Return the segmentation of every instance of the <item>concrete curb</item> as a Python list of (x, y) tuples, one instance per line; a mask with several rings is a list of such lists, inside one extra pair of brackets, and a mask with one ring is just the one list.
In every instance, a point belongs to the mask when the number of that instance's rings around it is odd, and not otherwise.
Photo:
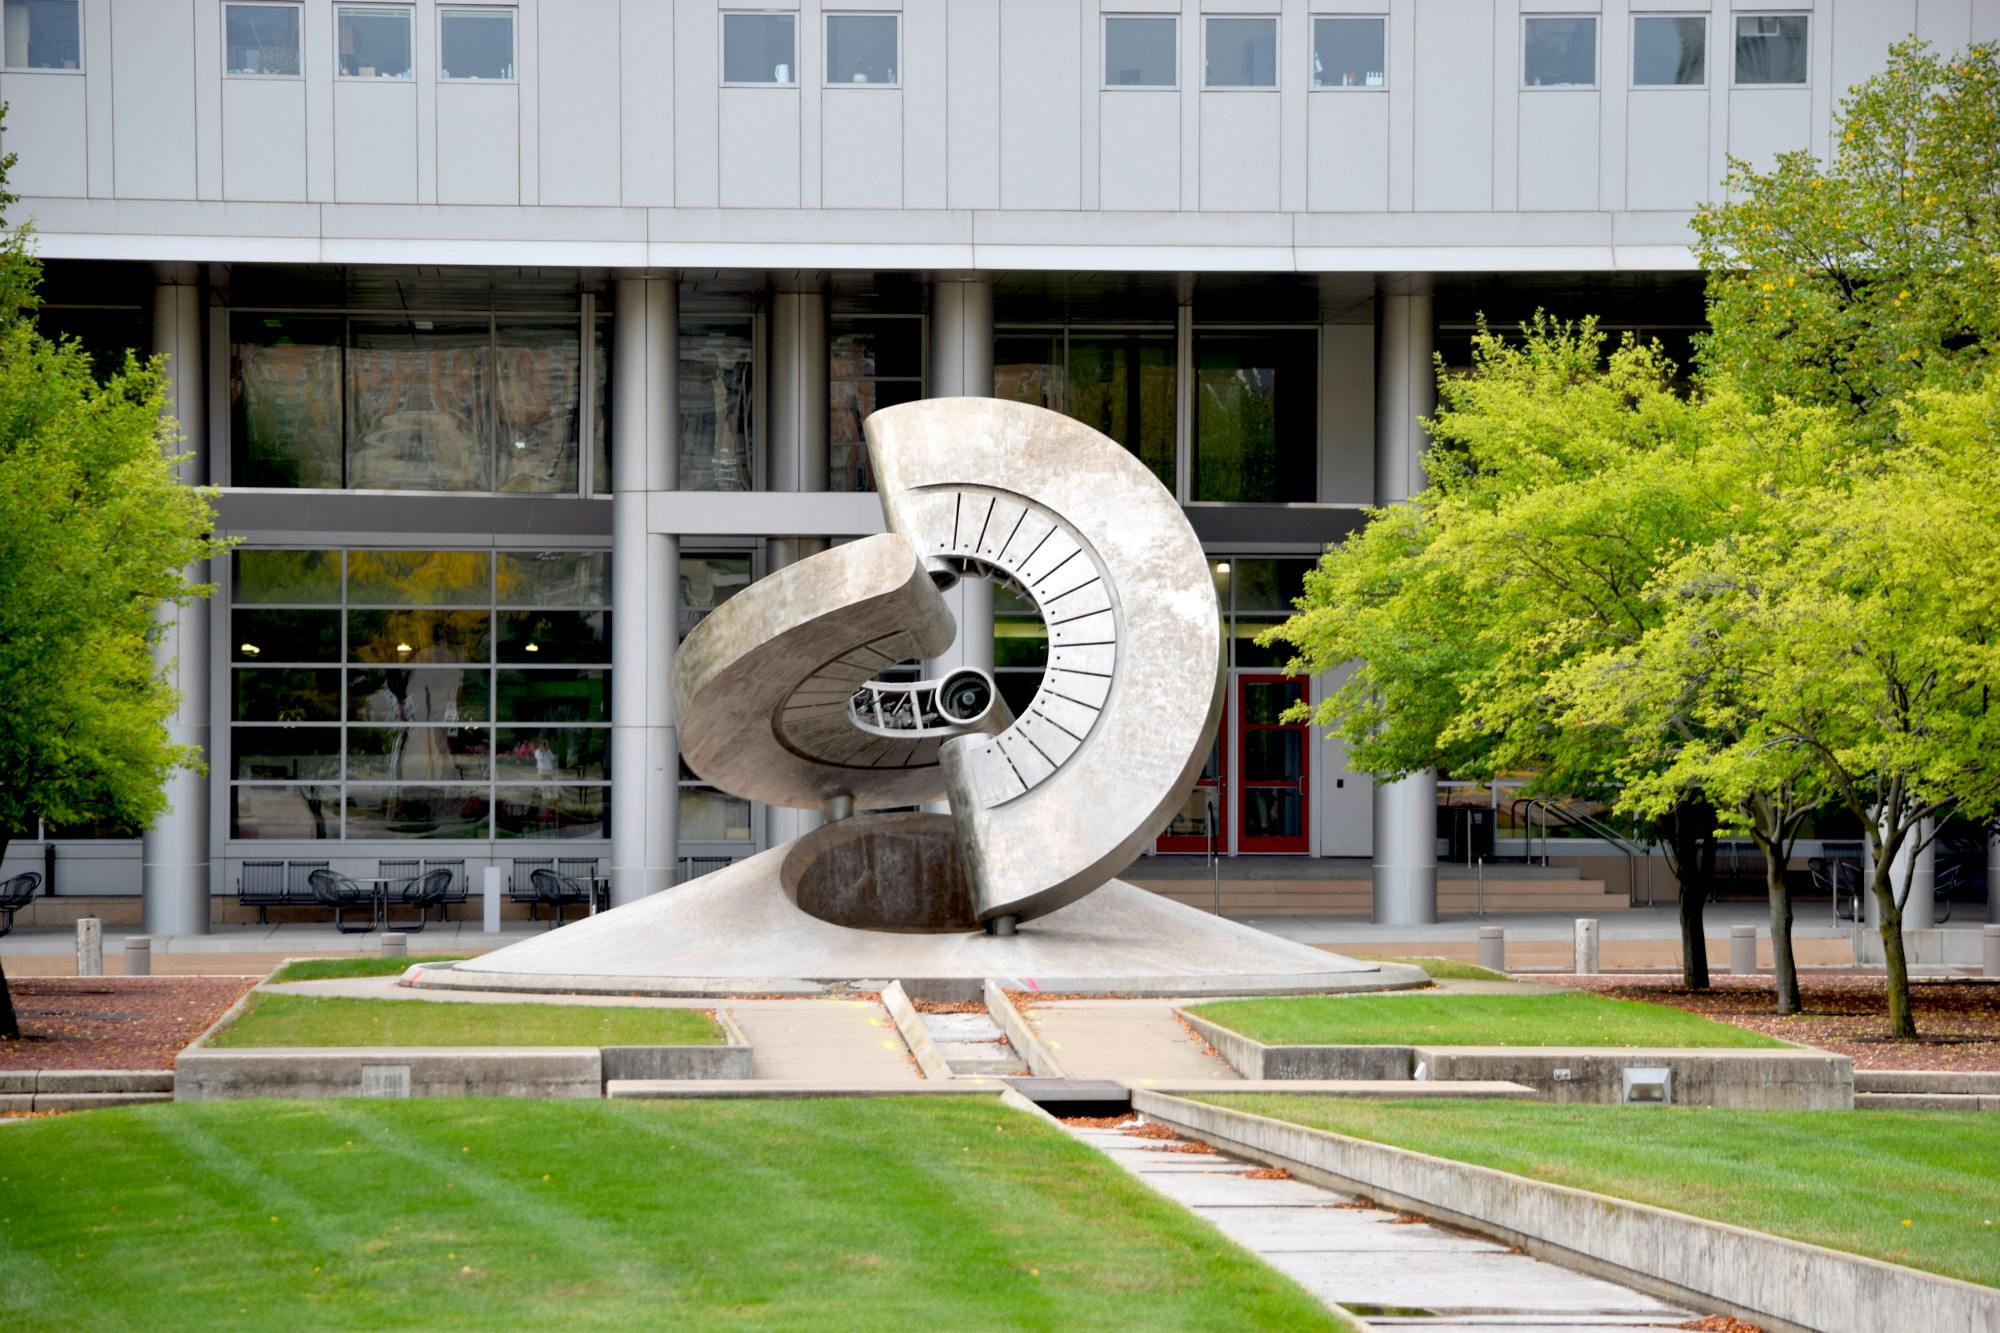
[(1969, 1333), (2000, 1326), (2000, 1290), (1637, 1203), (1137, 1088), (1133, 1107), (1176, 1130), (1331, 1186), (1497, 1238), (1542, 1257), (1613, 1278), (1667, 1299), (1706, 1306), (1762, 1325), (1771, 1333), (1874, 1333), (1891, 1327)]
[(954, 1076), (950, 1066), (938, 1049), (921, 1016), (915, 1009), (899, 981), (893, 981), (881, 991), (882, 1001), (924, 1077), (933, 1080), (951, 1080)]
[(1271, 1046), (1178, 1007), (1172, 1012), (1211, 1045), (1245, 1079), (1386, 1080), (1409, 1079), (1415, 1064), (1412, 1046)]
[(860, 1098), (926, 1096), (988, 1096), (998, 1098), (1010, 1088), (998, 1078), (970, 1077), (950, 1080), (911, 1080), (907, 1082), (845, 1085), (812, 1080), (617, 1080), (607, 1085), (606, 1097), (616, 1100), (675, 1099), (741, 1099)]
[(629, 1045), (601, 1047), (602, 1075), (606, 1085), (615, 1080), (746, 1079), (753, 1077), (754, 1053), (747, 1038), (726, 1010), (713, 1010), (712, 1017), (723, 1037), (717, 1045)]
[(1027, 1065), (1032, 1075), (1039, 1078), (1062, 1078), (1066, 1075), (1040, 1035), (1008, 997), (1004, 986), (997, 980), (988, 977), (983, 984), (983, 997), (989, 1016), (1007, 1037), (1011, 1046)]
[(2000, 1096), (2000, 1071), (1930, 1070), (1862, 1070), (1854, 1073), (1856, 1094), (1927, 1094)]
[(596, 1047), (370, 1048), (357, 1047), (188, 1049), (176, 1061), (175, 1101), (265, 1098), (500, 1096), (575, 1099), (601, 1099), (604, 1088), (602, 1051)]

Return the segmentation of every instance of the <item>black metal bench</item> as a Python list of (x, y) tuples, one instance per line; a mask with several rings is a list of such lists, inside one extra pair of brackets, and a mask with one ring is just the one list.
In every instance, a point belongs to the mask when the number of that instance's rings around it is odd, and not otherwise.
[(0, 882), (0, 937), (10, 933), (13, 928), (15, 913), (30, 903), (41, 886), (42, 876), (37, 872), (25, 872)]
[(312, 871), (329, 867), (328, 860), (254, 860), (243, 862), (239, 873), (238, 892), (239, 904), (248, 907), (257, 907), (259, 924), (269, 924), (268, 910), (273, 907), (306, 907), (320, 905), (310, 882)]

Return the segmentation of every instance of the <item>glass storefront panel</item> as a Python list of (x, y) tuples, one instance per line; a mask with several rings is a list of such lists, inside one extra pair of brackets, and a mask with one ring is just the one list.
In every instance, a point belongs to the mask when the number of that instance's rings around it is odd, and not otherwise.
[(484, 667), (438, 666), (379, 670), (349, 670), (348, 675), (348, 720), (367, 723), (453, 723), (487, 721), (491, 671)]
[(357, 779), (400, 782), (458, 782), (481, 781), (489, 777), (489, 733), (484, 727), (349, 727), (346, 732), (346, 777), (350, 782)]
[(1290, 788), (1246, 788), (1242, 794), (1243, 824), (1242, 835), (1243, 839), (1295, 839), (1303, 836), (1303, 804), (1300, 791)]
[(233, 553), (233, 597), (237, 604), (277, 604), (338, 605), (341, 600), (341, 557), (338, 551), (304, 550), (240, 550)]
[(560, 663), (609, 663), (611, 649), (610, 612), (538, 611), (506, 611), (499, 613), (498, 661), (545, 665)]
[(232, 317), (231, 409), (232, 481), (240, 487), (339, 488), (344, 484), (342, 379), (344, 323), (339, 317), (239, 314)]
[(564, 607), (601, 607), (610, 604), (610, 555), (604, 552), (524, 551), (497, 552), (495, 597), (500, 606)]
[(337, 781), (340, 775), (341, 730), (334, 726), (243, 726), (231, 730), (232, 777), (256, 781)]
[(340, 837), (340, 789), (337, 783), (274, 786), (235, 785), (230, 789), (231, 837), (245, 839), (320, 840)]
[(498, 674), (498, 721), (508, 722), (588, 723), (609, 721), (609, 671), (535, 670), (500, 670)]
[(355, 550), (347, 553), (350, 604), (359, 606), (484, 607), (492, 602), (491, 555), (483, 551), (401, 551)]
[(578, 486), (582, 357), (576, 324), (500, 324), (494, 331), (495, 424), (498, 434), (497, 489), (503, 492), (574, 494)]
[(683, 490), (746, 491), (754, 488), (754, 341), (752, 320), (746, 319), (682, 322), (680, 329), (680, 486)]
[(489, 788), (482, 786), (348, 786), (346, 790), (345, 817), (347, 839), (480, 839), (486, 836), (488, 824)]
[(679, 795), (679, 836), (684, 841), (746, 841), (752, 838), (750, 801), (712, 788), (682, 786)]
[(231, 652), (233, 659), (240, 662), (337, 662), (341, 660), (340, 613), (336, 610), (269, 610), (239, 609), (235, 616)]
[(340, 671), (336, 669), (276, 668), (236, 668), (232, 670), (232, 721), (302, 722), (337, 721), (340, 716)]
[(591, 394), (593, 492), (598, 495), (613, 494), (613, 476), (611, 458), (612, 407), (610, 384), (612, 322), (607, 315), (596, 318), (592, 331)]
[(494, 757), (495, 777), (502, 781), (600, 781), (609, 777), (609, 729), (600, 727), (500, 727), (496, 733)]
[(1313, 329), (1260, 332), (1197, 332), (1195, 339), (1195, 381), (1194, 499), (1198, 501), (1280, 503), (1313, 501), (1317, 491), (1317, 338)]
[(355, 489), (481, 491), (494, 489), (491, 376), (494, 356), (490, 323), (483, 320), (357, 318), (349, 321), (347, 485)]
[(1298, 730), (1245, 730), (1241, 740), (1241, 771), (1245, 781), (1286, 781), (1298, 779), (1302, 774), (1303, 738)]
[(1063, 410), (1064, 376), (1064, 340), (1061, 331), (1048, 333), (1038, 332), (1004, 333), (995, 338), (994, 363), (995, 397), (1027, 403), (1058, 411)]
[(401, 610), (353, 610), (348, 613), (348, 644), (350, 661), (385, 664), (485, 663), (490, 659), (491, 615), (484, 611)]
[(684, 555), (680, 562), (679, 612), (680, 632), (684, 636), (711, 611), (748, 586), (752, 580), (752, 561), (748, 555)]
[(919, 315), (836, 319), (831, 326), (829, 361), (829, 489), (837, 491), (868, 491), (874, 487), (861, 424), (873, 411), (922, 398), (925, 359), (924, 324)]
[(1117, 441), (1141, 460), (1169, 489), (1174, 485), (1175, 397), (1174, 344), (1171, 333), (1088, 333), (1073, 330), (1069, 339), (1066, 414)]
[(502, 784), (495, 788), (496, 835), (501, 838), (603, 838), (607, 836), (608, 787), (600, 786), (538, 785), (520, 786)]

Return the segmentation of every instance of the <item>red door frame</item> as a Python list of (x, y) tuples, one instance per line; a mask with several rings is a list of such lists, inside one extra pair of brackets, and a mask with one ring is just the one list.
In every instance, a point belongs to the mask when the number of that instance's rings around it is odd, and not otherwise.
[[(1231, 749), (1229, 728), (1234, 712), (1232, 701), (1225, 695), (1223, 713), (1214, 743), (1217, 765), (1216, 778), (1198, 777), (1192, 792), (1213, 791), (1215, 795), (1216, 826), (1214, 847), (1218, 855), (1228, 855), (1230, 809), (1228, 773)], [(1210, 845), (1203, 835), (1176, 835), (1164, 833), (1156, 841), (1155, 852), (1162, 854), (1207, 854)]]
[[(1235, 791), (1235, 816), (1239, 832), (1237, 850), (1242, 853), (1309, 855), (1311, 850), (1311, 821), (1309, 791), (1310, 747), (1310, 723), (1250, 723), (1243, 703), (1248, 687), (1254, 684), (1290, 684), (1297, 687), (1302, 700), (1306, 692), (1304, 679), (1272, 673), (1239, 675), (1234, 689), (1238, 755), (1242, 754), (1248, 734), (1254, 731), (1290, 731), (1299, 734), (1299, 777), (1294, 781), (1246, 780), (1240, 762)], [(1250, 790), (1295, 789), (1299, 792), (1299, 833), (1292, 837), (1256, 837), (1248, 835), (1244, 807)]]

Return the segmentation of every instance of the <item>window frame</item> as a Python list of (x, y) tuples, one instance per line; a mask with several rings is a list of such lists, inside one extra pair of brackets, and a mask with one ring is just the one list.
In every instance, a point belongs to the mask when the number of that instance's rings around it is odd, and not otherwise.
[[(221, 34), (223, 50), (222, 68), (225, 79), (277, 81), (303, 81), (305, 77), (305, 36), (306, 22), (303, 3), (299, 0), (223, 0)], [(264, 71), (254, 72), (241, 72), (230, 69), (229, 50), (229, 15), (231, 10), (240, 9), (289, 10), (297, 16), (297, 73), (283, 74)]]
[[(799, 66), (799, 12), (795, 10), (781, 10), (748, 8), (736, 9), (720, 10), (717, 29), (718, 87), (725, 88), (798, 90), (802, 85), (802, 72)], [(782, 18), (790, 24), (792, 61), (789, 66), (792, 76), (789, 82), (732, 80), (727, 77), (727, 51), (730, 20), (742, 17), (759, 17)]]
[[(1708, 89), (1712, 84), (1712, 65), (1708, 58), (1711, 30), (1710, 13), (1703, 11), (1636, 11), (1631, 14), (1632, 25), (1629, 44), (1632, 67), (1628, 70), (1628, 84), (1633, 91), (1643, 91)], [(1640, 83), (1637, 78), (1637, 36), (1639, 23), (1646, 20), (1669, 20), (1673, 19), (1696, 19), (1701, 22), (1703, 38), (1702, 79), (1693, 83)]]
[[(18, 66), (4, 63), (4, 44), (0, 42), (0, 71), (9, 74), (80, 76), (86, 74), (88, 61), (86, 24), (84, 18), (82, 0), (67, 0), (76, 15), (78, 59), (74, 68), (26, 65)], [(4, 15), (0, 13), (0, 20), (4, 20)]]
[[(1313, 13), (1309, 16), (1307, 52), (1308, 74), (1308, 91), (1315, 93), (1326, 92), (1376, 94), (1388, 92), (1391, 86), (1388, 69), (1390, 46), (1390, 14), (1384, 13)], [(1317, 38), (1320, 24), (1326, 22), (1354, 22), (1358, 21), (1376, 22), (1381, 26), (1383, 51), (1383, 82), (1378, 85), (1351, 85), (1320, 82), (1316, 65), (1318, 54)]]
[[(900, 90), (904, 85), (904, 46), (901, 10), (840, 9), (824, 11), (821, 17), (822, 55), (822, 87), (827, 90)], [(832, 54), (831, 28), (836, 20), (853, 18), (889, 19), (893, 24), (895, 33), (894, 79), (878, 82), (835, 81), (826, 65)]]
[[(1202, 12), (1201, 61), (1202, 65), (1200, 92), (1236, 92), (1275, 93), (1283, 90), (1282, 30), (1279, 13), (1216, 13)], [(1221, 84), (1209, 82), (1209, 42), (1211, 23), (1218, 22), (1262, 22), (1268, 24), (1272, 35), (1274, 55), (1271, 82), (1267, 84)]]
[[(333, 50), (335, 79), (368, 84), (385, 83), (394, 85), (415, 84), (417, 80), (415, 25), (416, 5), (404, 3), (343, 3), (335, 3), (333, 8), (334, 30)], [(406, 74), (396, 76), (348, 74), (342, 69), (339, 34), (341, 17), (350, 13), (389, 14), (402, 13), (408, 29), (410, 46), (409, 69)]]
[[(520, 84), (520, 42), (518, 9), (511, 5), (485, 4), (439, 4), (436, 9), (436, 35), (437, 81), (441, 84), (468, 84), (498, 86), (511, 86)], [(445, 24), (448, 17), (459, 15), (504, 15), (508, 21), (510, 44), (509, 68), (513, 71), (510, 76), (493, 78), (447, 74), (445, 66)]]
[[(1524, 12), (1521, 16), (1518, 71), (1519, 91), (1539, 93), (1591, 92), (1603, 90), (1603, 29), (1602, 14), (1595, 12)], [(1592, 26), (1592, 81), (1588, 83), (1537, 84), (1529, 82), (1527, 64), (1527, 36), (1530, 23), (1549, 20), (1568, 21), (1588, 20)]]
[[(1182, 86), (1180, 35), (1180, 13), (1174, 12), (1119, 11), (1101, 13), (1099, 56), (1100, 92), (1179, 92)], [(1112, 23), (1131, 20), (1152, 21), (1164, 20), (1173, 26), (1173, 81), (1166, 84), (1145, 83), (1129, 84), (1109, 82), (1109, 36)]]
[[(1730, 90), (1765, 90), (1810, 89), (1813, 85), (1812, 47), (1814, 35), (1811, 10), (1791, 8), (1759, 9), (1729, 12)], [(1740, 24), (1744, 19), (1797, 18), (1806, 23), (1804, 77), (1796, 82), (1744, 82), (1739, 76), (1737, 47), (1740, 40)]]

